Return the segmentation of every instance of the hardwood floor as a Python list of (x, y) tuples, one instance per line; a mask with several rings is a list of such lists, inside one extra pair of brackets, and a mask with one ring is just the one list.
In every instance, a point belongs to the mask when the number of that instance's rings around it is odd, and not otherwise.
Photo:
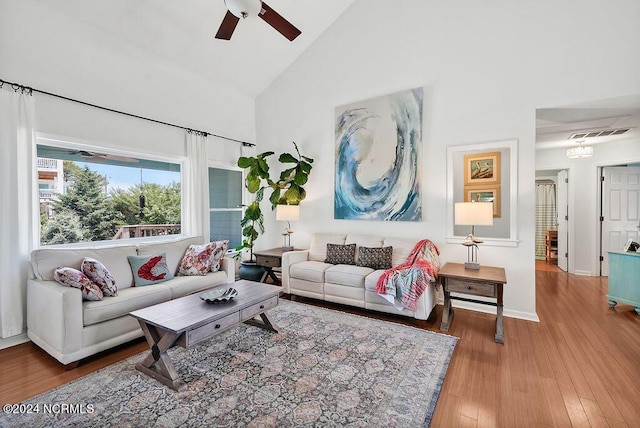
[[(558, 272), (536, 271), (537, 309), (541, 322), (537, 323), (505, 317), (505, 345), (494, 343), (495, 316), (458, 309), (448, 334), (460, 337), (432, 421), (432, 427), (564, 427), (640, 427), (640, 319), (631, 306), (623, 305), (610, 309), (605, 298), (607, 286), (606, 278), (581, 277)], [(30, 342), (0, 351), (0, 403), (18, 402), (147, 349), (146, 343), (140, 340), (82, 362), (77, 369), (65, 372), (58, 363)], [(428, 321), (413, 320), (300, 298), (295, 300), (438, 331), (443, 306), (437, 306)]]

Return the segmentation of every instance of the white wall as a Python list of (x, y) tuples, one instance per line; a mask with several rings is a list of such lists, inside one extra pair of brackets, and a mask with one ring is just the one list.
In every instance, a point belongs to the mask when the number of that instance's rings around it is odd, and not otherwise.
[[(254, 100), (201, 77), (141, 50), (95, 27), (71, 18), (42, 2), (33, 0), (0, 0), (0, 78), (39, 89), (126, 112), (246, 141), (255, 141)], [(42, 95), (35, 94), (38, 131), (81, 140), (86, 140), (118, 149), (140, 151), (169, 156), (185, 156), (183, 130), (103, 111)], [(237, 158), (239, 151), (237, 143), (210, 138), (215, 149), (210, 151), (210, 159)]]
[(640, 141), (634, 140), (627, 140), (613, 143), (594, 145), (594, 156), (588, 158), (570, 159), (566, 158), (566, 148), (553, 150), (539, 150), (536, 154), (536, 170), (569, 169), (569, 225), (571, 229), (569, 247), (570, 272), (578, 274), (599, 276), (599, 244), (598, 240), (599, 226), (598, 167), (602, 166), (623, 165), (627, 163), (640, 161)]
[[(307, 187), (308, 195), (301, 208), (301, 220), (293, 224), (295, 246), (307, 246), (313, 231), (353, 232), (404, 237), (428, 237), (440, 247), (442, 261), (463, 261), (467, 254), (461, 245), (446, 244), (446, 146), (513, 139), (519, 139), (518, 204), (519, 247), (515, 248), (483, 246), (480, 250), (480, 263), (506, 266), (508, 283), (505, 289), (505, 314), (536, 320), (534, 266), (535, 112), (538, 108), (631, 94), (640, 92), (640, 28), (637, 24), (640, 2), (630, 0), (600, 1), (563, 1), (513, 2), (506, 0), (445, 2), (433, 0), (404, 0), (400, 2), (377, 0), (356, 0), (352, 6), (284, 73), (256, 101), (257, 132), (259, 149), (289, 150), (294, 139), (304, 152), (317, 159)], [(424, 122), (423, 200), (424, 218), (420, 224), (333, 220), (334, 107), (418, 86), (425, 87)], [(260, 248), (279, 245), (282, 226), (267, 215), (267, 236), (256, 242)], [(598, 22), (598, 31), (585, 31), (584, 22)], [(587, 58), (624, 58), (619, 61), (588, 61)], [(613, 12), (617, 20), (602, 20)]]

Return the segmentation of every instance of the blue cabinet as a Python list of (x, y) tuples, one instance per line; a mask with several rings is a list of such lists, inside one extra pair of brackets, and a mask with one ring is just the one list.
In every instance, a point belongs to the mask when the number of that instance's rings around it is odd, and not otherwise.
[(609, 268), (608, 291), (607, 298), (611, 307), (615, 307), (616, 303), (624, 303), (635, 306), (635, 311), (640, 315), (640, 253), (616, 251), (609, 251)]

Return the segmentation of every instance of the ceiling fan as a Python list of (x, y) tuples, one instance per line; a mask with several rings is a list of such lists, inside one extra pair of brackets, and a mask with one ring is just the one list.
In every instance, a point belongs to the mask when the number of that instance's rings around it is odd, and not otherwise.
[(101, 162), (107, 160), (119, 161), (121, 162), (136, 163), (140, 161), (135, 158), (124, 156), (100, 153), (93, 152), (85, 150), (80, 150), (66, 149), (51, 147), (46, 147), (43, 154), (46, 156), (46, 152), (56, 152), (61, 153), (72, 156), (79, 155), (84, 159), (88, 161), (97, 162)]
[(241, 17), (246, 18), (250, 16), (258, 16), (289, 40), (292, 41), (301, 34), (301, 31), (280, 15), (265, 3), (259, 0), (223, 0), (228, 10), (221, 24), (215, 38), (229, 41)]

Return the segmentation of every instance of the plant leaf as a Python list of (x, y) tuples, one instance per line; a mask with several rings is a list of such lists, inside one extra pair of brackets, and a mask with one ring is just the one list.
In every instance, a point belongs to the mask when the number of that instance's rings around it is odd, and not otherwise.
[(300, 161), (299, 166), (305, 173), (309, 174), (312, 168), (312, 166), (308, 163), (304, 161)]
[(250, 167), (252, 164), (252, 158), (244, 157), (240, 157), (237, 163), (238, 167), (243, 168), (243, 169), (246, 168)]
[(279, 161), (283, 163), (298, 163), (298, 159), (297, 159), (289, 153), (284, 153), (279, 156)]
[(305, 156), (301, 156), (304, 160), (311, 164), (312, 163), (315, 161), (313, 160), (315, 159), (311, 158)]
[(297, 172), (294, 178), (294, 183), (300, 186), (305, 185), (308, 180), (308, 174), (304, 173), (306, 172), (298, 171), (300, 172)]

